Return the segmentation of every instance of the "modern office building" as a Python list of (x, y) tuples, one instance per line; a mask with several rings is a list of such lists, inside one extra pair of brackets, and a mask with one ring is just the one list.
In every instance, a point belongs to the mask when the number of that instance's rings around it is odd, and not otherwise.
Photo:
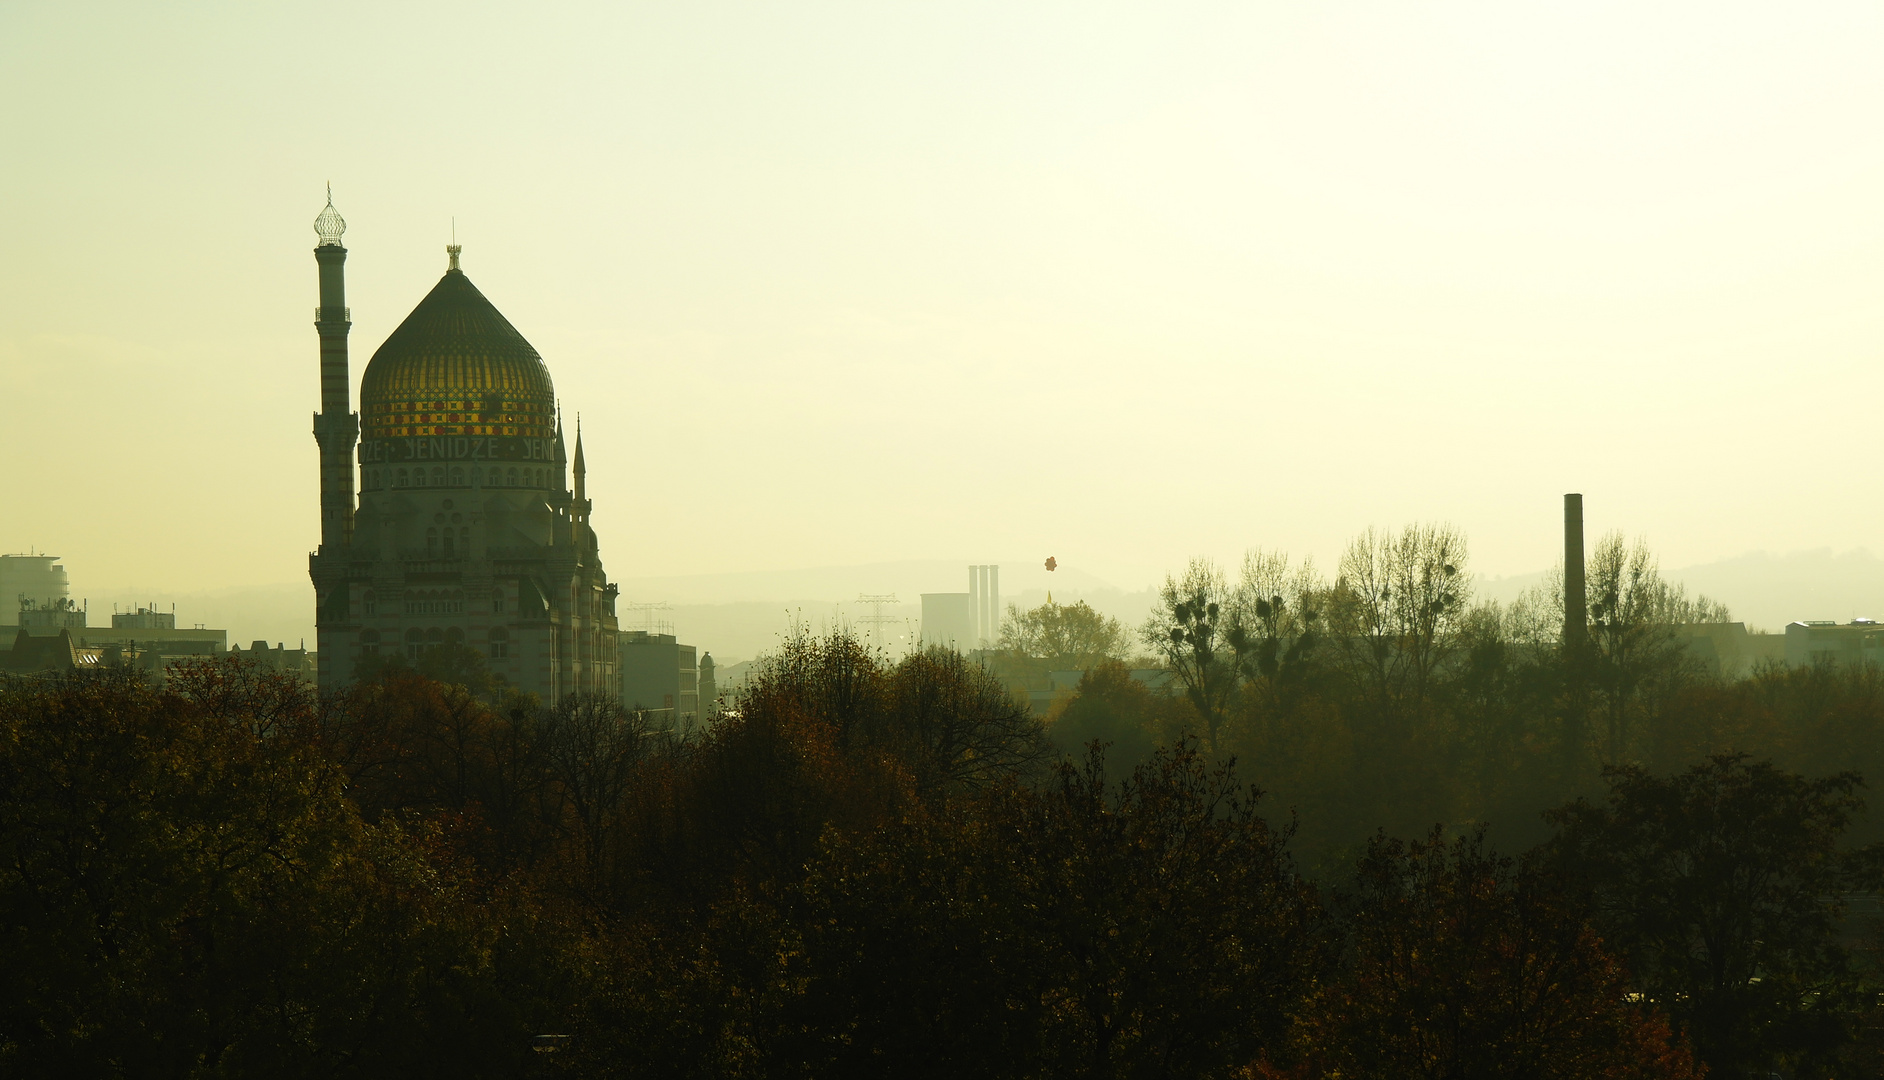
[(1869, 619), (1860, 619), (1842, 624), (1833, 621), (1800, 621), (1789, 624), (1784, 631), (1784, 654), (1787, 665), (1804, 667), (1824, 663), (1852, 666), (1869, 665), (1884, 666), (1884, 625)]
[(53, 636), (63, 630), (78, 632), (88, 627), (88, 610), (66, 596), (47, 602), (37, 602), (29, 598), (20, 598), (16, 612), (16, 621), (20, 629), (34, 636)]
[(136, 606), (131, 610), (112, 614), (110, 628), (89, 628), (81, 635), (88, 645), (119, 645), (133, 648), (141, 652), (165, 656), (220, 655), (227, 649), (227, 630), (200, 627), (178, 628), (174, 610), (165, 613), (149, 606)]
[(460, 266), (461, 248), (450, 245), (446, 273), (372, 356), (361, 380), (358, 412), (353, 411), (348, 356), (350, 317), (344, 286), (344, 222), (330, 201), (315, 221), (320, 287), (316, 324), (320, 340), (321, 411), (313, 419), (320, 457), (321, 534), (308, 566), (315, 592), (319, 686), (326, 691), (351, 681), (362, 658), (391, 652), (416, 660), (429, 650), (456, 645), (482, 652), (494, 672), (551, 703), (571, 693), (611, 693), (619, 684), (614, 587), (604, 574), (585, 489), (585, 465), (579, 431), (571, 460), (549, 371), (540, 355), (470, 281)]
[(0, 626), (18, 626), (18, 614), (23, 602), (30, 602), (36, 609), (55, 606), (69, 599), (69, 584), (66, 570), (58, 563), (58, 556), (35, 554), (0, 554)]
[(620, 634), (621, 683), (620, 700), (626, 707), (647, 711), (657, 726), (684, 726), (699, 721), (698, 672), (695, 646), (680, 644), (674, 635), (639, 631), (625, 631)]
[[(30, 650), (11, 659), (16, 668), (36, 662), (30, 656), (59, 658), (69, 650), (80, 668), (96, 663), (108, 666), (121, 663), (140, 667), (161, 675), (171, 660), (188, 657), (221, 655), (225, 651), (227, 631), (200, 627), (177, 628), (175, 611), (165, 612), (142, 606), (111, 615), (111, 626), (90, 626), (88, 610), (65, 597), (47, 605), (23, 600), (16, 635), (0, 640), (0, 648), (17, 647), (19, 639), (29, 639)], [(54, 638), (65, 640), (67, 645), (48, 644)]]

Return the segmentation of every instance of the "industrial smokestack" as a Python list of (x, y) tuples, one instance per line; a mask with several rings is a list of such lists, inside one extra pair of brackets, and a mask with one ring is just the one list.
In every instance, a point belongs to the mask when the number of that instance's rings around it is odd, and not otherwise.
[(983, 567), (979, 565), (969, 565), (970, 639), (968, 643), (969, 648), (980, 648), (983, 634), (984, 613), (985, 609), (983, 579)]
[(989, 605), (990, 617), (988, 639), (989, 646), (993, 647), (998, 644), (1001, 615), (999, 583), (999, 565), (989, 565)]
[(991, 573), (991, 566), (985, 564), (978, 567), (979, 577), (979, 606), (977, 616), (977, 648), (987, 648), (991, 643), (990, 625), (991, 603), (990, 595)]
[(1587, 620), (1582, 497), (1580, 493), (1566, 493), (1564, 497), (1564, 595), (1563, 599), (1564, 621), (1562, 640), (1566, 648), (1581, 646), (1587, 635)]

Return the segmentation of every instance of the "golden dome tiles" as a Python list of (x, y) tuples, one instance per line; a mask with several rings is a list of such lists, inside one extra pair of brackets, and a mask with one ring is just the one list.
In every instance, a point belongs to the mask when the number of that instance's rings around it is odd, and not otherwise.
[(458, 434), (548, 437), (554, 433), (554, 392), (549, 373), (539, 354), (461, 273), (449, 271), (375, 353), (364, 374), (361, 390), (362, 417), (368, 438)]

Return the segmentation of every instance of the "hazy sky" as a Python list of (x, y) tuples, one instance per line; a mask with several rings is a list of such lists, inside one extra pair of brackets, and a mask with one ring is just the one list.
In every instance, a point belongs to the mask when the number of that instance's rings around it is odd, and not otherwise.
[(582, 413), (605, 560), (617, 578), (915, 559), (1058, 559), (1133, 589), (1196, 552), (1230, 559), (1253, 544), (1332, 558), (1364, 526), (1447, 519), (1469, 532), (1479, 572), (1520, 574), (1555, 560), (1560, 492), (1585, 491), (1591, 530), (1641, 533), (1675, 566), (1756, 550), (1871, 546), (1884, 524), (1873, 446), (1884, 349), (1884, 5), (1846, 4), (967, 3), (110, 5), (5, 1), (0, 17), (0, 550), (53, 550), (81, 580), (178, 589), (302, 580), (317, 531), (314, 218), (328, 180), (346, 220), (354, 373), (441, 274), (453, 215), (470, 277), (547, 358), (566, 411)]

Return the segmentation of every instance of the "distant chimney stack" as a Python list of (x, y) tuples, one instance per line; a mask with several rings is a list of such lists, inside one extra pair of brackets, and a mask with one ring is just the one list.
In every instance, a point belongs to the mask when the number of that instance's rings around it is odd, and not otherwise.
[(1580, 493), (1566, 493), (1564, 497), (1564, 549), (1563, 598), (1564, 620), (1562, 639), (1565, 648), (1580, 646), (1587, 636), (1587, 621), (1582, 497)]

